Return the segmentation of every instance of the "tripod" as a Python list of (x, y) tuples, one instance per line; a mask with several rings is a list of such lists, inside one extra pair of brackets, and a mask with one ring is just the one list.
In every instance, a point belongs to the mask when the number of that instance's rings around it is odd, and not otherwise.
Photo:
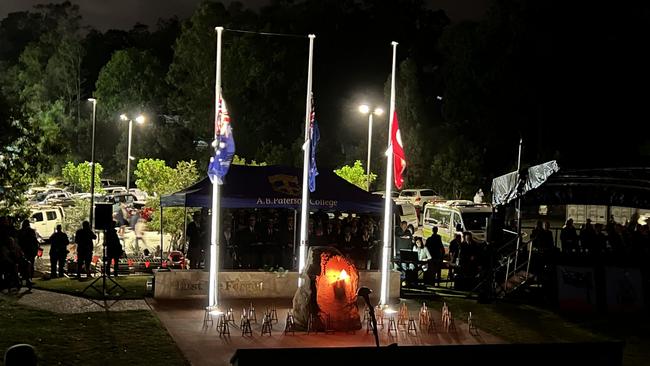
[[(101, 275), (93, 280), (82, 292), (83, 295), (87, 290), (92, 288), (93, 290), (102, 295), (102, 302), (96, 301), (90, 298), (89, 300), (106, 310), (107, 310), (119, 301), (119, 299), (126, 290), (126, 289), (119, 284), (112, 278), (107, 275), (107, 272), (110, 272), (110, 263), (108, 262), (107, 247), (104, 241), (103, 248), (103, 258)], [(109, 303), (109, 296), (117, 287), (123, 291), (111, 298), (112, 302)], [(101, 280), (101, 288), (96, 284)], [(107, 280), (112, 283), (107, 286)]]
[(372, 327), (373, 333), (377, 347), (380, 347), (378, 335), (377, 322), (375, 314), (374, 308), (370, 302), (369, 298), (369, 294), (373, 291), (364, 286), (359, 288), (357, 295), (364, 299), (369, 310), (369, 315), (372, 323)]

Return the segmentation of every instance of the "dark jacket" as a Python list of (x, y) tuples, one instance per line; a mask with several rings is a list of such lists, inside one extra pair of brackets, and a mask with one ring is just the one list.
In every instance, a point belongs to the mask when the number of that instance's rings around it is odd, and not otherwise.
[(67, 246), (69, 243), (69, 238), (65, 233), (61, 232), (55, 232), (50, 238), (51, 245), (49, 255), (50, 253), (50, 257), (64, 257), (67, 253)]
[(82, 229), (77, 230), (75, 234), (75, 242), (77, 245), (77, 252), (78, 256), (83, 257), (88, 257), (92, 256), (93, 250), (93, 240), (98, 237), (89, 229)]
[(17, 237), (19, 246), (23, 252), (24, 256), (30, 260), (37, 256), (39, 245), (36, 235), (35, 229), (29, 228), (21, 228), (18, 232)]
[(108, 258), (119, 258), (122, 254), (122, 246), (120, 242), (119, 238), (115, 230), (116, 229), (108, 229), (105, 234), (105, 243), (107, 251)]
[(433, 260), (443, 260), (445, 252), (444, 246), (442, 242), (441, 236), (437, 234), (433, 234), (425, 241), (425, 246), (428, 250)]

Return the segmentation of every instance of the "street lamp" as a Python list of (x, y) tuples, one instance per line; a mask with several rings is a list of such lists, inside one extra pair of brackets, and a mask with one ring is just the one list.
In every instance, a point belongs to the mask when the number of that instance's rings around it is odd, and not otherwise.
[(368, 114), (369, 118), (368, 122), (369, 126), (368, 131), (368, 144), (367, 167), (367, 191), (370, 191), (370, 171), (371, 149), (372, 127), (373, 119), (373, 115), (379, 116), (383, 114), (383, 109), (380, 107), (375, 107), (371, 114), (371, 107), (364, 104), (359, 106), (359, 112), (363, 114)]
[(91, 201), (89, 219), (91, 227), (94, 227), (93, 219), (94, 207), (95, 173), (95, 164), (94, 160), (95, 150), (95, 137), (96, 115), (96, 110), (97, 100), (94, 98), (87, 98), (92, 104), (93, 107), (92, 112), (92, 122), (91, 155), (91, 185), (90, 190), (91, 198), (90, 196)]
[[(126, 186), (127, 192), (130, 187), (130, 161), (135, 159), (131, 155), (132, 128), (133, 119), (128, 117), (126, 114), (121, 114), (119, 118), (123, 121), (129, 121), (128, 139), (127, 162)], [(146, 118), (142, 115), (138, 115), (134, 120), (139, 124), (143, 124)]]

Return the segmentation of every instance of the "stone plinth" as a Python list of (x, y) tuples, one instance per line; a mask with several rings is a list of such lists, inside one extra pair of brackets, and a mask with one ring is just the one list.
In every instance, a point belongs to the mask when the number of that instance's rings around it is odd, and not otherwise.
[[(298, 283), (298, 272), (279, 274), (257, 271), (229, 271), (219, 273), (219, 299), (253, 299), (258, 298), (281, 299), (290, 299), (294, 297)], [(155, 273), (155, 287), (154, 298), (159, 299), (186, 299), (207, 298), (209, 273), (201, 270), (172, 270), (168, 271)], [(373, 289), (378, 296), (381, 280), (381, 273), (377, 271), (359, 271), (359, 285)], [(399, 286), (400, 276), (399, 272), (390, 272), (390, 299), (399, 299)]]

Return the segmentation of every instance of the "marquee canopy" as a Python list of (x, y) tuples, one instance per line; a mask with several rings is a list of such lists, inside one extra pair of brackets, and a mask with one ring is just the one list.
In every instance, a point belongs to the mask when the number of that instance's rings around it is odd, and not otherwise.
[(529, 204), (586, 204), (630, 207), (650, 209), (650, 168), (639, 167), (634, 168), (584, 169), (570, 169), (562, 170), (549, 177), (547, 181), (536, 189), (529, 192), (524, 196), (524, 201)]
[[(300, 209), (301, 201), (301, 189), (302, 171), (296, 168), (280, 166), (252, 166), (232, 165), (223, 185), (221, 202), (223, 208), (279, 208)], [(329, 170), (320, 171), (316, 179), (316, 191), (310, 194), (310, 208), (314, 210), (337, 211), (348, 211), (360, 213), (378, 213), (383, 211), (384, 199), (380, 196), (371, 194), (346, 181)], [(207, 177), (199, 182), (181, 191), (161, 197), (161, 207), (211, 207), (211, 196), (212, 190), (210, 181)]]

